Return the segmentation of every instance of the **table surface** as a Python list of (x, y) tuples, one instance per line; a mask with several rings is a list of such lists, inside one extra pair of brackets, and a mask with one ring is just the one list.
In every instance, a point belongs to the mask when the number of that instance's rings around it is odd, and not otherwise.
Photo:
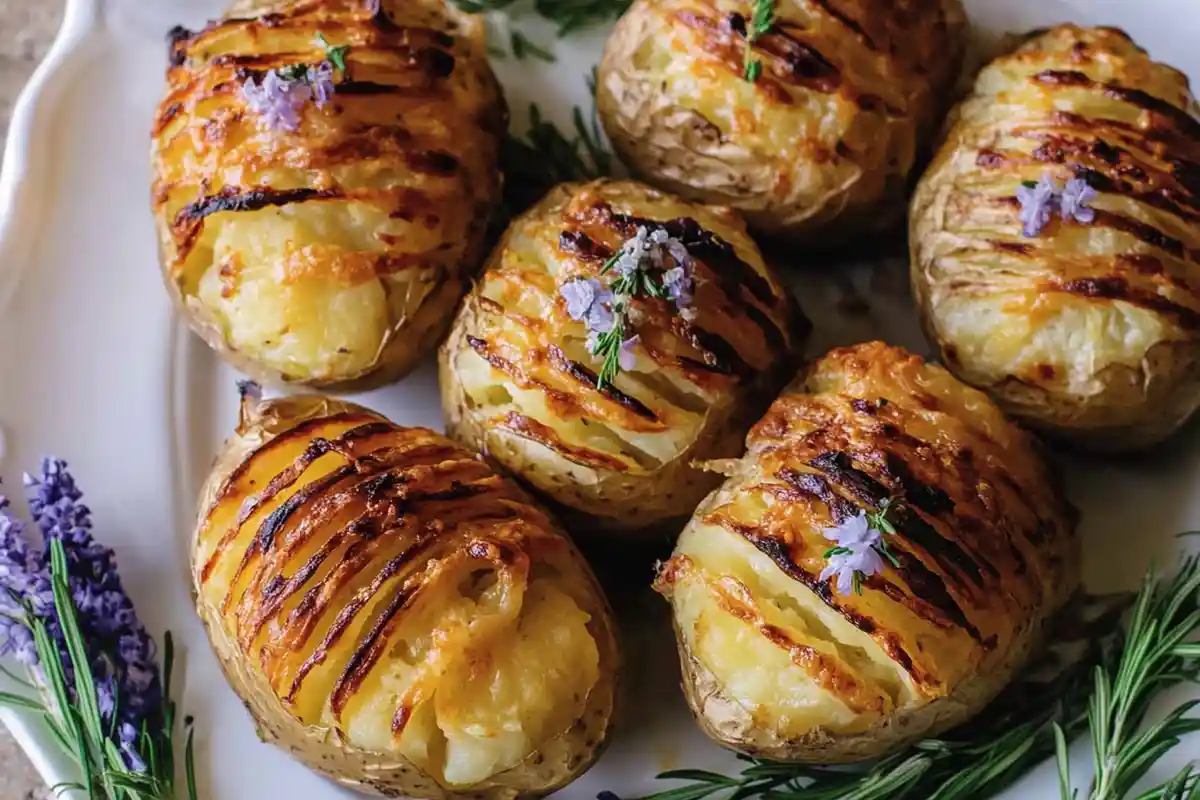
[[(63, 0), (0, 0), (0, 72), (0, 147), (6, 138), (12, 107), (20, 91), (53, 39), (61, 19)], [(0, 800), (48, 800), (54, 796), (45, 789), (40, 779), (6, 730), (0, 725)]]

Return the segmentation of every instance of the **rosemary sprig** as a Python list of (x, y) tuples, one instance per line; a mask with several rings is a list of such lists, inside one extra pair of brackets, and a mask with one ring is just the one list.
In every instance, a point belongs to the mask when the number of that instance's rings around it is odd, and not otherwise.
[[(535, 0), (534, 10), (540, 16), (556, 24), (559, 36), (564, 36), (572, 32), (596, 23), (617, 18), (627, 10), (633, 0)], [(455, 0), (457, 7), (468, 13), (478, 13), (506, 11), (516, 0)]]
[[(1176, 685), (1200, 682), (1200, 644), (1193, 639), (1200, 628), (1200, 556), (1187, 557), (1175, 577), (1161, 586), (1148, 574), (1131, 615), (1125, 646), (1114, 670), (1095, 670), (1088, 713), (1096, 775), (1087, 796), (1088, 800), (1118, 800), (1127, 796), (1134, 786), (1160, 757), (1180, 743), (1180, 737), (1200, 730), (1200, 718), (1185, 716), (1200, 703), (1194, 699), (1175, 708), (1157, 723), (1145, 729), (1144, 725), (1151, 701), (1158, 692)], [(1170, 789), (1175, 795), (1190, 783), (1194, 788), (1197, 778), (1190, 774)], [(1063, 793), (1064, 800), (1070, 800), (1071, 794)]]
[(593, 105), (588, 122), (578, 105), (573, 112), (573, 135), (564, 134), (554, 123), (544, 119), (538, 106), (531, 103), (529, 111), (530, 126), (523, 137), (509, 135), (504, 143), (501, 155), (501, 167), (505, 177), (503, 207), (496, 224), (505, 227), (511, 219), (540, 199), (553, 187), (565, 182), (589, 180), (613, 175), (614, 158), (607, 149)]
[(895, 568), (899, 569), (901, 565), (898, 559), (892, 551), (885, 537), (897, 534), (897, 529), (889, 518), (890, 514), (901, 513), (903, 509), (903, 504), (890, 498), (884, 498), (878, 510), (866, 512), (869, 527), (879, 532), (881, 536), (876, 547), (877, 552)]
[(597, 388), (602, 390), (607, 386), (611, 386), (620, 370), (620, 355), (625, 339), (626, 320), (628, 301), (617, 301), (613, 307), (614, 320), (612, 328), (608, 331), (598, 335), (592, 348), (592, 354), (602, 359), (602, 364), (597, 377)]
[(513, 29), (510, 35), (510, 45), (513, 56), (520, 61), (530, 57), (549, 63), (554, 63), (558, 60), (554, 54), (531, 40), (519, 30)]
[[(642, 800), (909, 800), (980, 800), (991, 797), (1052, 756), (1057, 760), (1062, 800), (1076, 798), (1066, 760), (1068, 742), (1089, 730), (1095, 755), (1095, 775), (1085, 800), (1123, 800), (1157, 760), (1178, 745), (1182, 736), (1200, 730), (1200, 719), (1187, 716), (1199, 701), (1184, 702), (1154, 725), (1144, 727), (1152, 698), (1164, 689), (1200, 681), (1200, 557), (1188, 556), (1172, 578), (1158, 579), (1149, 572), (1133, 605), (1124, 633), (1111, 634), (1128, 605), (1107, 600), (1107, 608), (1074, 637), (1073, 643), (1085, 645), (1083, 654), (1064, 664), (1052, 652), (971, 722), (943, 738), (922, 740), (908, 750), (862, 768), (818, 768), (774, 763), (742, 757), (748, 765), (736, 778), (696, 769), (665, 772), (659, 778), (686, 782)], [(1137, 796), (1136, 800), (1200, 800), (1200, 769), (1191, 764), (1172, 779)], [(1057, 667), (1049, 679), (1044, 678), (1047, 666)]]
[(760, 77), (762, 70), (762, 62), (753, 57), (753, 45), (764, 35), (769, 32), (775, 21), (775, 0), (754, 0), (754, 4), (751, 18), (747, 21), (744, 52), (744, 76), (747, 81), (753, 83)]

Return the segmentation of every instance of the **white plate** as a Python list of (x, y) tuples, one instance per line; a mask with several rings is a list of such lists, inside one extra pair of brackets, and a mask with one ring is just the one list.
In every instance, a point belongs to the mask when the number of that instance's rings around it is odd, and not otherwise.
[[(222, 678), (189, 600), (184, 538), (190, 527), (195, 494), (220, 440), (234, 425), (235, 375), (174, 320), (158, 274), (149, 204), (148, 128), (164, 82), (164, 32), (173, 24), (197, 25), (220, 12), (220, 0), (70, 0), (62, 34), (17, 106), (0, 184), (0, 469), (11, 491), (44, 453), (69, 459), (93, 509), (100, 537), (118, 549), (124, 579), (151, 631), (173, 630), (184, 652), (182, 709), (197, 717), (198, 764), (203, 798), (333, 798), (347, 794), (257, 740), (249, 717)], [(1168, 565), (1176, 559), (1174, 533), (1200, 524), (1200, 432), (1195, 424), (1166, 447), (1138, 459), (1065, 463), (1072, 497), (1083, 510), (1087, 586), (1094, 590), (1135, 586), (1151, 556)], [(628, 631), (628, 715), (598, 767), (557, 796), (588, 799), (604, 788), (629, 796), (664, 788), (652, 776), (666, 767), (731, 769), (736, 762), (700, 735), (685, 710), (663, 604), (647, 596), (644, 605), (651, 624)], [(1200, 76), (1200, 16), (1186, 0), (967, 0), (982, 39), (1065, 20), (1122, 26), (1160, 59)], [(589, 103), (583, 78), (596, 61), (604, 31), (558, 43), (559, 64), (502, 62), (498, 67), (519, 117), (532, 99), (557, 120), (567, 123), (572, 105)], [(849, 323), (834, 316), (835, 286), (799, 286), (801, 302), (819, 327), (814, 349), (879, 336), (912, 347), (924, 347), (904, 299), (873, 301), (873, 315)], [(442, 426), (432, 363), (399, 384), (358, 398), (402, 424)], [(8, 713), (3, 717), (50, 784), (73, 778), (69, 765), (36, 723)], [(1013, 798), (1057, 797), (1056, 776), (1048, 764), (1005, 794)], [(1147, 780), (1163, 781), (1200, 748), (1200, 739), (1191, 739), (1157, 765)], [(553, 41), (548, 25), (520, 23), (539, 42)], [(1079, 742), (1074, 775), (1088, 774), (1086, 746)], [(883, 281), (902, 286), (902, 275), (889, 271)]]

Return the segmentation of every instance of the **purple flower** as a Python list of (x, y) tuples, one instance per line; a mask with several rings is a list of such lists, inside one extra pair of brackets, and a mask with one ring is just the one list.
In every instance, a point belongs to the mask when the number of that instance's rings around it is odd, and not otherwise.
[(25, 611), (21, 601), (28, 602), (36, 615), (45, 616), (52, 613), (53, 597), (45, 561), (40, 553), (32, 547), (22, 522), (11, 515), (7, 498), (0, 494), (0, 657), (13, 654), (19, 662), (34, 667), (38, 661), (32, 633), (24, 621)]
[(667, 247), (673, 240), (665, 229), (657, 229), (648, 235), (647, 253), (651, 262), (651, 266), (657, 269), (662, 269), (664, 266), (664, 258), (668, 254)]
[[(140, 621), (119, 577), (114, 551), (94, 541), (89, 507), (80, 502), (82, 496), (64, 461), (45, 458), (39, 477), (25, 476), (27, 498), (31, 513), (45, 540), (46, 554), (54, 539), (61, 540), (66, 557), (69, 587), (101, 702), (111, 716), (115, 708), (118, 722), (138, 730), (161, 714), (162, 693), (156, 661), (157, 655), (154, 643)], [(141, 759), (128, 758), (129, 766), (134, 769)]]
[(596, 277), (569, 281), (560, 287), (560, 295), (566, 300), (568, 316), (577, 321), (584, 321), (590, 331), (604, 333), (611, 329), (614, 323), (614, 315), (612, 309), (613, 295)]
[(1095, 210), (1085, 205), (1097, 196), (1097, 192), (1082, 178), (1073, 178), (1068, 180), (1060, 195), (1059, 201), (1060, 211), (1063, 220), (1069, 222), (1073, 220), (1083, 224), (1091, 224), (1095, 219)]
[(649, 255), (648, 251), (650, 244), (648, 230), (643, 226), (639, 226), (634, 236), (629, 239), (623, 244), (613, 268), (620, 277), (627, 278), (637, 271), (643, 268), (643, 262)]
[(1023, 225), (1023, 234), (1027, 237), (1036, 237), (1049, 221), (1058, 204), (1058, 190), (1056, 185), (1048, 174), (1044, 174), (1039, 182), (1033, 186), (1022, 184), (1017, 191), (1017, 198), (1021, 205), (1019, 217)]
[(875, 574), (883, 569), (884, 563), (878, 550), (881, 540), (880, 532), (871, 527), (866, 514), (860, 513), (831, 528), (826, 528), (822, 534), (835, 544), (827, 554), (828, 562), (818, 577), (823, 581), (836, 576), (836, 587), (839, 594), (848, 595), (854, 592), (858, 578)]
[(690, 306), (693, 299), (693, 281), (687, 270), (683, 267), (675, 267), (666, 271), (663, 276), (663, 283), (669, 297), (681, 310)]
[(258, 85), (251, 77), (242, 85), (242, 94), (251, 110), (260, 115), (268, 129), (294, 131), (299, 127), (301, 122), (300, 111), (303, 106), (313, 95), (313, 88), (303, 81), (284, 79), (277, 70), (269, 70)]
[(138, 729), (128, 722), (122, 722), (117, 730), (117, 742), (129, 768), (137, 772), (145, 772), (146, 764), (137, 749), (139, 734)]
[(579, 321), (584, 319), (595, 301), (597, 295), (603, 288), (599, 280), (592, 278), (570, 281), (560, 286), (560, 294), (566, 302), (568, 315), (573, 319)]
[(624, 370), (631, 370), (636, 366), (637, 356), (634, 349), (640, 341), (640, 335), (635, 335), (624, 340), (621, 346), (621, 350), (618, 356), (619, 366)]
[(307, 75), (307, 82), (311, 87), (316, 106), (322, 108), (329, 103), (336, 90), (334, 79), (334, 65), (329, 61), (325, 61), (315, 67), (309, 67)]
[(612, 293), (605, 290), (602, 298), (593, 304), (587, 315), (586, 322), (588, 328), (592, 331), (598, 333), (607, 333), (612, 329), (615, 323), (615, 315), (611, 307)]

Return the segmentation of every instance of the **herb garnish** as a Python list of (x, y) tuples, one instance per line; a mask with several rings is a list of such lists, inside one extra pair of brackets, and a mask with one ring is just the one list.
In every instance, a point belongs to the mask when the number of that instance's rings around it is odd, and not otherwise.
[(762, 70), (762, 62), (753, 57), (753, 46), (759, 38), (769, 32), (775, 21), (775, 0), (754, 0), (754, 5), (751, 17), (746, 24), (746, 39), (744, 51), (744, 76), (747, 81), (753, 83), (760, 77)]
[(608, 289), (596, 278), (570, 280), (559, 289), (566, 302), (568, 314), (575, 320), (585, 322), (589, 332), (587, 341), (588, 351), (602, 362), (597, 379), (597, 388), (611, 386), (620, 370), (633, 368), (636, 362), (634, 350), (640, 339), (638, 335), (629, 336), (631, 302), (638, 297), (669, 299), (685, 315), (691, 310), (693, 261), (682, 242), (662, 229), (650, 230), (640, 225), (634, 236), (627, 240), (600, 270), (601, 277), (614, 272), (616, 276)]
[(313, 66), (305, 63), (290, 64), (267, 71), (259, 83), (251, 76), (241, 85), (241, 94), (250, 110), (259, 115), (269, 130), (296, 131), (300, 126), (302, 109), (309, 100), (313, 100), (318, 108), (322, 108), (330, 102), (336, 90), (335, 73), (340, 70), (344, 76), (346, 68), (345, 56), (349, 49), (349, 45), (333, 46), (319, 32), (315, 41), (326, 50), (327, 59)]
[[(1112, 633), (1128, 604), (1113, 596), (1088, 598), (1101, 614), (1079, 614), (1083, 604), (1073, 604), (1049, 639), (1057, 645), (1004, 691), (998, 699), (966, 725), (939, 738), (922, 740), (907, 750), (862, 768), (825, 768), (783, 764), (741, 757), (748, 765), (736, 778), (701, 770), (675, 770), (658, 777), (684, 783), (642, 800), (755, 800), (894, 800), (898, 797), (925, 800), (982, 800), (1003, 790), (1050, 757), (1058, 757), (1061, 800), (1124, 800), (1156, 761), (1179, 744), (1180, 737), (1200, 730), (1200, 719), (1186, 716), (1200, 701), (1183, 702), (1156, 724), (1144, 728), (1153, 695), (1200, 679), (1200, 556), (1185, 557), (1173, 578), (1156, 578), (1152, 569), (1145, 578), (1123, 633)], [(1066, 762), (1067, 743), (1089, 729), (1097, 766), (1087, 793), (1073, 790)], [(1200, 770), (1191, 764), (1168, 781), (1137, 796), (1138, 800), (1196, 800), (1200, 795)]]
[(862, 593), (862, 580), (882, 570), (885, 559), (895, 567), (899, 567), (899, 562), (886, 541), (886, 535), (896, 535), (896, 529), (888, 515), (902, 510), (902, 503), (885, 497), (877, 510), (862, 512), (824, 530), (823, 535), (835, 544), (825, 551), (823, 556), (828, 562), (819, 575), (821, 581), (836, 578), (838, 592), (845, 595)]
[[(627, 10), (633, 0), (535, 0), (534, 9), (538, 15), (555, 23), (558, 27), (558, 35), (562, 36), (595, 23), (617, 18)], [(507, 10), (516, 0), (455, 0), (456, 5), (462, 10), (468, 13), (481, 13)]]
[(1054, 213), (1058, 212), (1064, 221), (1091, 224), (1095, 219), (1095, 210), (1086, 204), (1097, 196), (1097, 192), (1082, 178), (1070, 178), (1061, 189), (1049, 173), (1045, 173), (1039, 181), (1023, 180), (1018, 187), (1016, 196), (1020, 206), (1019, 218), (1022, 223), (1023, 235), (1030, 238), (1038, 236), (1051, 219)]
[(345, 58), (351, 46), (347, 45), (333, 46), (322, 33), (318, 32), (316, 37), (316, 41), (325, 51), (327, 60), (332, 64), (334, 68), (340, 71), (346, 71), (346, 65)]
[(513, 29), (510, 36), (510, 45), (513, 56), (519, 60), (524, 60), (528, 55), (540, 60), (549, 63), (555, 63), (558, 58), (551, 52), (533, 42), (519, 30)]
[[(607, 149), (593, 102), (590, 119), (586, 120), (582, 109), (575, 107), (573, 113), (573, 135), (564, 134), (555, 124), (544, 119), (538, 106), (531, 103), (529, 111), (529, 128), (524, 137), (507, 136), (501, 155), (501, 169), (505, 176), (503, 209), (495, 224), (506, 227), (510, 220), (541, 198), (553, 187), (565, 182), (592, 180), (614, 174), (615, 159)], [(594, 98), (595, 84), (594, 73), (588, 83)]]
[[(0, 704), (40, 715), (49, 731), (80, 770), (82, 782), (56, 787), (76, 789), (92, 800), (175, 800), (175, 704), (171, 697), (174, 650), (170, 634), (165, 634), (160, 671), (154, 643), (139, 620), (117, 572), (114, 553), (92, 537), (90, 514), (64, 462), (47, 458), (38, 477), (25, 476), (26, 493), (32, 516), (45, 544), (37, 550), (22, 522), (9, 512), (7, 499), (0, 495), (0, 655), (11, 653), (27, 668), (29, 681), (0, 668), (13, 681), (29, 690), (25, 695), (0, 692)], [(190, 717), (185, 755), (187, 797), (196, 798)]]
[[(1178, 744), (1180, 737), (1200, 730), (1200, 718), (1184, 717), (1200, 704), (1200, 699), (1182, 703), (1149, 728), (1143, 729), (1153, 696), (1173, 686), (1200, 682), (1200, 643), (1195, 638), (1200, 629), (1200, 556), (1185, 558), (1175, 578), (1160, 585), (1148, 574), (1132, 611), (1123, 648), (1114, 663), (1093, 673), (1092, 692), (1086, 712), (1096, 769), (1086, 800), (1120, 800), (1128, 795), (1155, 762)], [(1194, 798), (1200, 790), (1200, 776), (1191, 765), (1155, 793), (1141, 794), (1141, 798)], [(1059, 757), (1059, 769), (1065, 783), (1069, 786), (1069, 773), (1064, 751)], [(1073, 795), (1064, 789), (1063, 800), (1072, 800)]]

